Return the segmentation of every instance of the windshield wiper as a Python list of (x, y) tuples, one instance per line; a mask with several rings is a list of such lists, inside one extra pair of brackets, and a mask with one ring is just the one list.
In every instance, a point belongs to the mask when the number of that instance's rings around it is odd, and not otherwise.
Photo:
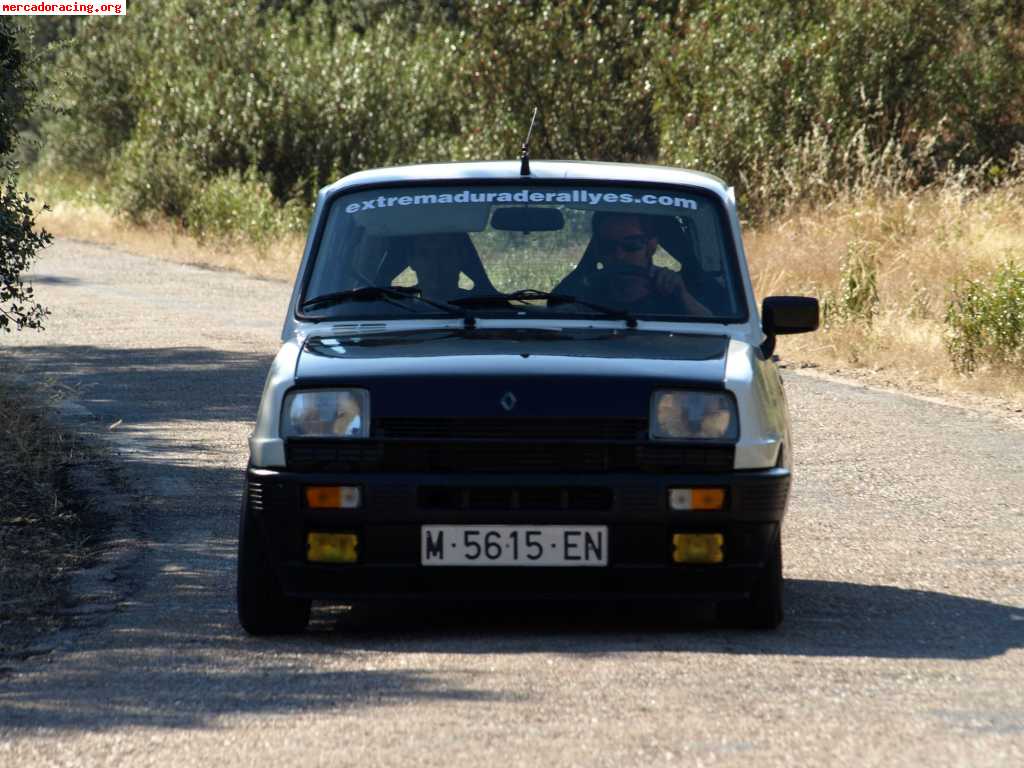
[(351, 301), (373, 301), (382, 300), (413, 312), (409, 306), (398, 301), (414, 299), (444, 311), (448, 315), (462, 317), (466, 327), (475, 327), (475, 318), (465, 309), (451, 303), (435, 301), (422, 296), (420, 288), (399, 286), (389, 287), (369, 285), (326, 294), (306, 300), (300, 306), (301, 311), (316, 307), (327, 307)]
[(472, 307), (506, 306), (511, 302), (517, 301), (521, 302), (539, 300), (546, 300), (549, 305), (566, 304), (576, 304), (596, 311), (614, 318), (624, 320), (629, 328), (637, 328), (637, 320), (630, 312), (581, 299), (573, 295), (552, 293), (533, 289), (523, 289), (508, 293), (465, 297), (452, 299), (449, 303), (454, 305)]
[(362, 287), (324, 294), (307, 300), (302, 303), (300, 308), (304, 310), (319, 306), (331, 306), (349, 301), (370, 301), (385, 298), (407, 298), (417, 296), (419, 288), (385, 288), (377, 286), (362, 286)]

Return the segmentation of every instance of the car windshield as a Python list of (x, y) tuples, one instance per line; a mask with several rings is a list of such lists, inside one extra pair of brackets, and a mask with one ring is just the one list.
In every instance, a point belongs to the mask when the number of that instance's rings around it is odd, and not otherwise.
[(475, 316), (606, 316), (619, 312), (632, 317), (695, 322), (741, 322), (748, 316), (728, 220), (721, 202), (710, 194), (684, 187), (611, 186), (579, 183), (500, 185), (472, 181), (458, 185), (404, 186), (349, 192), (332, 199), (307, 273), (299, 313), (310, 318), (402, 317), (456, 315), (470, 310)]

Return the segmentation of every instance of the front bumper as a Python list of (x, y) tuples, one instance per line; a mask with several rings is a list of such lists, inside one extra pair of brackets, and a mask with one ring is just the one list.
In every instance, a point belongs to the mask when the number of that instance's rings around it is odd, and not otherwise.
[[(372, 599), (574, 599), (631, 600), (679, 598), (718, 600), (744, 598), (761, 575), (782, 527), (791, 473), (784, 468), (695, 475), (652, 476), (607, 474), (598, 476), (502, 475), (406, 475), (311, 473), (248, 468), (244, 502), (283, 590), (290, 596), (342, 602)], [(581, 568), (535, 567), (426, 567), (420, 566), (421, 526), (427, 524), (608, 525), (609, 559), (607, 567)], [(725, 536), (724, 562), (713, 565), (680, 565), (672, 562), (672, 533), (719, 532)], [(306, 537), (311, 531), (356, 533), (359, 537), (359, 562), (351, 564), (310, 563), (306, 559)], [(363, 507), (351, 510), (314, 510), (304, 505), (304, 485), (361, 485)], [(726, 500), (722, 511), (678, 512), (669, 509), (667, 499), (669, 487), (726, 487)]]

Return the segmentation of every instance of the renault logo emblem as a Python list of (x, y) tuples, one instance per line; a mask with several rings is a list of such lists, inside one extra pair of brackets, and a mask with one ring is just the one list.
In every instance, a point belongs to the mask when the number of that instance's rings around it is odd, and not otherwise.
[(517, 402), (516, 396), (510, 390), (501, 397), (500, 402), (501, 407), (506, 411), (509, 412), (514, 408)]

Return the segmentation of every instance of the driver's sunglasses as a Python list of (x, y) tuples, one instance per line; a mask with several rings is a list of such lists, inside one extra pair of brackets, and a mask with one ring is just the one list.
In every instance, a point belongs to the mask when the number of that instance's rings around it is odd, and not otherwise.
[(626, 253), (632, 253), (642, 250), (647, 246), (648, 238), (643, 235), (631, 235), (618, 239), (604, 239), (603, 245), (609, 253), (621, 250)]

